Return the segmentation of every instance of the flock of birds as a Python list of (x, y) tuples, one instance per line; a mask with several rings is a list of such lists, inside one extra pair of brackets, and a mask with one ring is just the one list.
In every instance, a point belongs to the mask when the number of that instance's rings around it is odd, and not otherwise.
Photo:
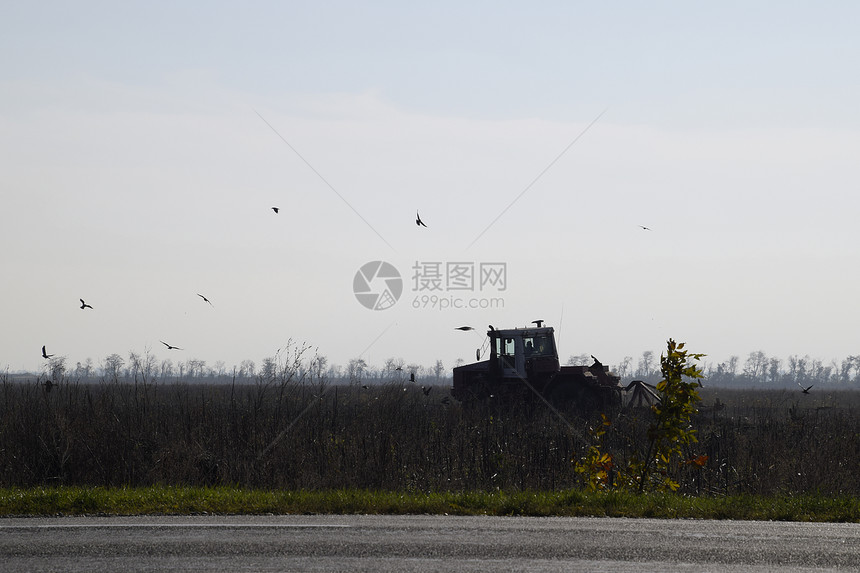
[[(89, 309), (94, 311), (94, 307), (86, 302), (83, 298), (80, 298), (80, 309), (83, 310)], [(158, 341), (165, 346), (167, 350), (183, 350), (183, 348), (170, 344), (162, 340)], [(46, 345), (42, 345), (42, 359), (49, 360), (56, 355), (47, 353)], [(416, 210), (416, 226), (427, 228), (427, 225), (420, 219), (420, 214)], [(203, 301), (213, 307), (213, 303), (204, 294), (196, 293)], [(422, 390), (427, 396), (433, 388), (422, 385)], [(47, 391), (49, 391), (53, 385), (52, 381), (48, 380), (44, 383)], [(280, 208), (272, 205), (271, 209), (275, 214), (279, 214)], [(416, 382), (414, 371), (410, 375), (410, 382)], [(473, 327), (460, 327), (459, 330), (473, 330)]]
[[(415, 222), (417, 226), (427, 228), (427, 226), (421, 218), (420, 214), (417, 210)], [(85, 302), (84, 298), (80, 298), (80, 309), (83, 310), (89, 309), (94, 310), (93, 306)], [(183, 350), (182, 348), (160, 340), (167, 350)], [(47, 354), (46, 345), (42, 345), (42, 357), (47, 360), (53, 357), (55, 354)], [(474, 327), (465, 325), (454, 328), (463, 332), (475, 330)], [(214, 307), (213, 303), (204, 294), (196, 293), (204, 302)], [(798, 383), (803, 394), (809, 394), (813, 385), (804, 387)], [(424, 386), (420, 387), (425, 395), (429, 395), (433, 387)], [(53, 383), (49, 380), (45, 382), (46, 388), (49, 392)], [(280, 208), (272, 205), (271, 209), (275, 214), (279, 214)], [(637, 225), (642, 229), (646, 231), (652, 231), (649, 227), (641, 225)], [(410, 375), (410, 382), (415, 382), (415, 374), (413, 371)], [(480, 361), (480, 348), (477, 356)], [(492, 326), (488, 327), (492, 330)], [(363, 388), (368, 388), (364, 385)]]
[[(43, 359), (48, 360), (55, 356), (55, 354), (47, 354), (46, 345), (43, 345), (41, 349), (41, 354)], [(94, 310), (93, 306), (84, 301), (84, 299), (80, 298), (80, 309), (83, 310), (89, 309)], [(181, 350), (183, 349), (160, 340), (161, 343), (169, 350)], [(197, 296), (201, 297), (202, 300), (214, 307), (211, 301), (205, 296), (197, 292)], [(50, 390), (50, 381), (46, 382)]]

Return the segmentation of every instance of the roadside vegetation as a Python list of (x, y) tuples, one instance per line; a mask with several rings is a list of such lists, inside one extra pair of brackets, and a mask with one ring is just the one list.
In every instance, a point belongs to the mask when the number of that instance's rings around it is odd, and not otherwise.
[(211, 487), (179, 487), (156, 486), (140, 488), (66, 487), (0, 488), (0, 515), (9, 516), (255, 514), (401, 514), (602, 517), (767, 520), (828, 522), (860, 522), (860, 498), (846, 496), (832, 497), (811, 495), (793, 496), (769, 496), (691, 497), (667, 493), (595, 492), (579, 490), (565, 490), (554, 492), (513, 491), (437, 492), (411, 492), (356, 490), (256, 490), (223, 486)]
[(506, 404), (493, 400), (467, 408), (448, 397), (448, 388), (394, 379), (383, 384), (329, 384), (322, 368), (299, 349), (249, 384), (164, 383), (139, 375), (130, 380), (117, 376), (90, 383), (61, 378), (53, 383), (12, 381), (0, 375), (0, 496), (0, 514), (143, 513), (425, 513), (519, 515), (607, 515), (859, 521), (860, 393), (852, 391), (732, 390), (698, 386), (697, 356), (670, 342), (664, 358), (661, 391), (676, 396), (657, 409), (640, 408), (562, 421), (541, 403)]

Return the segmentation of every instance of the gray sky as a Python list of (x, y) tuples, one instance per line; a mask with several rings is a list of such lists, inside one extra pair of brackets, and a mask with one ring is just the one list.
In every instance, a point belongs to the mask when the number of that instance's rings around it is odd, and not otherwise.
[[(559, 329), (561, 355), (594, 354), (607, 364), (663, 347), (670, 336), (717, 361), (759, 350), (780, 358), (799, 353), (828, 361), (860, 353), (860, 228), (860, 106), (858, 4), (851, 2), (615, 2), (437, 2), (416, 7), (400, 2), (113, 3), (85, 2), (10, 3), (0, 10), (0, 184), (2, 296), (0, 300), (0, 369), (39, 371), (41, 345), (74, 363), (134, 351), (166, 358), (235, 364), (272, 355), (290, 339), (307, 343), (338, 364), (359, 356), (379, 365), (389, 356), (423, 364), (472, 359), (488, 324), (512, 328), (540, 318)], [(354, 276), (369, 261), (387, 261), (402, 275), (402, 294), (391, 308), (369, 311), (353, 296)], [(504, 263), (506, 281), (480, 285), (480, 267)], [(416, 270), (426, 280), (435, 263), (442, 272), (439, 291), (416, 285)], [(475, 269), (474, 288), (447, 271)], [(439, 309), (434, 296), (446, 303), (496, 307)], [(388, 283), (375, 277), (367, 287), (380, 294)], [(159, 340), (184, 348), (168, 353)], [(481, 336), (453, 328), (474, 325)], [(416, 209), (428, 227), (415, 226)], [(95, 308), (81, 311), (79, 297)]]

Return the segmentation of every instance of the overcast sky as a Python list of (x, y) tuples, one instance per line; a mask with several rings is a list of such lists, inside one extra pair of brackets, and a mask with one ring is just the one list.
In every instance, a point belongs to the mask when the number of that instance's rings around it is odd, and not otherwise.
[[(377, 365), (392, 357), (415, 363), (472, 361), (488, 325), (513, 328), (540, 318), (557, 328), (561, 355), (593, 354), (608, 364), (662, 350), (670, 336), (715, 362), (761, 350), (770, 356), (809, 355), (827, 362), (860, 353), (860, 74), (860, 4), (853, 2), (430, 2), (127, 2), (9, 2), (0, 9), (0, 274), (0, 370), (42, 370), (41, 346), (73, 364), (131, 351), (182, 361), (193, 358), (228, 366), (272, 355), (291, 339), (314, 347), (336, 364), (358, 357)], [(402, 277), (399, 298), (368, 310), (354, 294), (359, 268), (383, 260)], [(380, 294), (397, 281), (373, 276), (365, 283), (371, 294)], [(160, 341), (183, 348), (169, 352)]]

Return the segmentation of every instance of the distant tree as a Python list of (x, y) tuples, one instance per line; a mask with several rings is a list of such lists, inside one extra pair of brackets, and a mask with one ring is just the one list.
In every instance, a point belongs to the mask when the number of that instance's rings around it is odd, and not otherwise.
[(839, 368), (838, 381), (842, 384), (849, 384), (857, 380), (858, 373), (860, 373), (860, 356), (851, 355), (843, 360)]
[(147, 379), (150, 380), (157, 377), (158, 360), (156, 356), (152, 354), (147, 350), (144, 365), (144, 373)]
[(361, 382), (362, 376), (367, 366), (367, 364), (365, 360), (361, 358), (355, 358), (350, 360), (347, 366), (347, 374), (350, 385), (359, 385)]
[(739, 357), (732, 354), (726, 364), (726, 373), (733, 381), (737, 376), (738, 367), (739, 361)]
[(311, 362), (310, 368), (313, 379), (319, 380), (323, 379), (328, 373), (328, 358), (320, 355), (315, 355)]
[(161, 362), (160, 371), (160, 376), (163, 380), (174, 376), (174, 368), (172, 360), (166, 359)]
[(343, 377), (343, 367), (338, 364), (334, 364), (329, 366), (327, 372), (329, 377), (335, 379), (339, 379)]
[(807, 370), (809, 358), (808, 356), (800, 357), (796, 355), (791, 355), (788, 359), (788, 364), (789, 368), (788, 375), (790, 381), (802, 384), (807, 381)]
[(441, 359), (437, 359), (433, 368), (433, 373), (435, 377), (436, 382), (439, 382), (445, 371), (443, 363)]
[(781, 375), (782, 361), (777, 358), (771, 358), (768, 365), (768, 381), (773, 385), (780, 383)]
[(110, 380), (117, 382), (121, 374), (124, 363), (124, 359), (119, 355), (114, 353), (105, 358), (102, 370), (105, 377)]
[(55, 356), (50, 359), (47, 367), (51, 377), (54, 382), (59, 382), (65, 377), (66, 367), (66, 356)]
[(571, 366), (584, 365), (589, 365), (591, 361), (590, 360), (590, 355), (586, 354), (581, 354), (579, 355), (571, 355), (568, 359), (566, 364)]
[(223, 377), (226, 373), (226, 365), (223, 360), (219, 360), (215, 362), (213, 370), (214, 375), (219, 377)]
[(617, 373), (622, 379), (632, 375), (632, 367), (633, 357), (629, 356), (625, 356), (622, 360), (617, 369)]
[(263, 358), (263, 363), (259, 373), (259, 377), (265, 382), (273, 382), (276, 376), (277, 372), (277, 364), (274, 358), (270, 357)]
[(256, 366), (254, 362), (248, 359), (241, 361), (237, 375), (237, 377), (242, 378), (252, 378), (256, 373)]
[(809, 369), (808, 380), (815, 381), (820, 384), (825, 384), (829, 383), (832, 371), (832, 367), (825, 367), (822, 360), (818, 359), (813, 359), (810, 364)]
[(195, 358), (187, 360), (187, 370), (190, 377), (202, 377), (205, 375), (205, 371), (206, 361)]
[(91, 358), (87, 358), (84, 363), (78, 362), (76, 364), (75, 373), (75, 377), (82, 379), (86, 379), (90, 377), (92, 373), (93, 369), (93, 362)]
[(392, 357), (385, 360), (382, 373), (382, 377), (388, 379), (399, 376), (398, 368), (402, 368), (404, 361), (402, 358), (398, 359)]
[(138, 377), (141, 372), (143, 367), (142, 360), (141, 356), (133, 351), (129, 351), (129, 360), (127, 372), (127, 377), (131, 379), (135, 382), (138, 382)]
[(651, 376), (653, 372), (654, 356), (654, 351), (647, 350), (643, 351), (641, 359), (640, 359), (636, 376), (642, 378), (647, 378)]
[(744, 365), (743, 372), (743, 377), (753, 382), (759, 382), (763, 380), (767, 372), (767, 367), (768, 361), (767, 357), (763, 351), (758, 351), (750, 353)]

